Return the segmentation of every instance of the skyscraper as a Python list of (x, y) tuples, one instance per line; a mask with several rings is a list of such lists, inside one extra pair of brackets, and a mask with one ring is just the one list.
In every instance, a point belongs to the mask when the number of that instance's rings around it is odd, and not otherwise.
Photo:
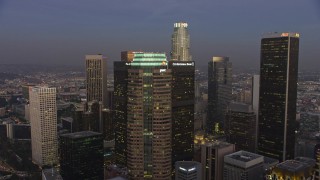
[(235, 152), (235, 145), (221, 141), (216, 141), (212, 143), (210, 142), (204, 143), (206, 144), (201, 144), (201, 162), (203, 169), (203, 179), (206, 180), (219, 180), (223, 178), (223, 160), (225, 155)]
[(248, 151), (251, 152), (255, 152), (256, 136), (256, 116), (253, 111), (252, 107), (253, 106), (242, 103), (231, 102), (229, 106), (226, 116), (225, 128), (225, 132), (227, 136), (227, 141), (230, 143), (235, 144), (236, 148), (237, 151), (242, 150)]
[(192, 59), (190, 52), (190, 36), (188, 32), (188, 24), (185, 22), (176, 22), (178, 23), (174, 23), (174, 31), (173, 33), (171, 43), (172, 41), (171, 60), (176, 61), (191, 61)]
[(244, 151), (240, 151), (224, 156), (224, 168), (223, 179), (226, 180), (262, 180), (265, 178), (263, 177), (264, 171), (264, 157), (260, 155)]
[(190, 161), (193, 159), (194, 139), (194, 116), (195, 90), (194, 86), (195, 74), (195, 63), (192, 61), (169, 61), (169, 68), (172, 72), (172, 160), (173, 166), (176, 161)]
[(128, 79), (127, 94), (128, 98), (127, 107), (127, 164), (130, 176), (132, 180), (139, 179), (170, 179), (171, 175), (171, 101), (171, 71), (167, 67), (167, 61), (165, 53), (145, 53), (135, 53), (132, 62), (129, 63), (130, 67), (128, 70)]
[(130, 66), (130, 62), (132, 62), (134, 58), (134, 54), (137, 52), (131, 51), (122, 51), (121, 54), (121, 61), (114, 61), (114, 87), (112, 108), (113, 110), (113, 119), (115, 131), (115, 155), (116, 163), (127, 167), (127, 110), (128, 112), (127, 106), (128, 98), (127, 94), (128, 88), (128, 70)]
[(216, 132), (220, 130), (224, 127), (225, 116), (226, 110), (227, 112), (227, 107), (231, 100), (232, 90), (232, 63), (230, 62), (228, 57), (214, 57), (208, 64), (208, 113), (206, 129), (207, 132), (210, 133)]
[(35, 86), (35, 87), (30, 88), (29, 94), (30, 98), (30, 109), (31, 131), (32, 157), (32, 160), (40, 166), (50, 166), (56, 164), (58, 159), (58, 153), (57, 130), (57, 118), (56, 95), (56, 88), (42, 87)]
[(59, 144), (60, 154), (60, 164), (61, 176), (65, 179), (104, 179), (104, 167), (103, 144), (103, 137), (101, 133), (94, 132), (90, 131), (82, 131), (80, 132), (64, 134), (60, 136)]
[(101, 55), (86, 55), (85, 60), (86, 58), (86, 80), (87, 98), (87, 102), (93, 101), (95, 100), (103, 103), (103, 107), (106, 107), (107, 105), (107, 62), (106, 64), (105, 59), (106, 58)]
[(287, 159), (293, 159), (294, 155), (295, 131), (296, 121), (297, 81), (299, 48), (299, 33), (272, 33), (264, 35), (261, 41), (260, 83), (259, 119), (258, 132), (258, 147), (257, 149), (259, 154), (277, 159), (281, 162)]

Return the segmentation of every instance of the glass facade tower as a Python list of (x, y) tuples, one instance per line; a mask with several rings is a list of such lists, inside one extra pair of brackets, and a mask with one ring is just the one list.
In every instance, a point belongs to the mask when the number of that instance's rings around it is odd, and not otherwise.
[(190, 161), (193, 159), (194, 145), (194, 109), (195, 89), (194, 85), (195, 77), (195, 63), (192, 61), (183, 61), (185, 62), (177, 61), (169, 61), (169, 68), (172, 72), (172, 160), (173, 166), (176, 161)]
[(231, 100), (232, 90), (232, 63), (230, 62), (228, 57), (214, 57), (208, 64), (208, 114), (207, 118), (206, 131), (209, 133), (213, 133), (223, 129), (224, 125), (226, 110), (227, 112), (227, 107)]
[[(114, 85), (113, 100), (112, 107), (113, 111), (112, 115), (114, 124), (115, 132), (115, 154), (116, 164), (127, 166), (127, 103), (128, 99), (127, 95), (128, 75), (129, 62), (133, 61), (133, 56), (134, 52), (130, 51), (126, 51), (121, 53), (121, 61), (114, 61)], [(127, 57), (130, 55), (130, 58)]]
[(298, 60), (299, 52), (299, 33), (272, 33), (264, 35), (261, 41), (260, 83), (259, 113), (258, 136), (258, 143), (257, 152), (262, 155), (277, 159), (281, 162), (287, 159), (293, 159), (294, 157), (295, 130), (296, 124), (296, 111), (297, 89)]
[(192, 59), (190, 53), (190, 36), (188, 32), (188, 24), (185, 22), (176, 22), (178, 23), (174, 23), (174, 32), (172, 36), (172, 41), (171, 60), (176, 61), (191, 61)]

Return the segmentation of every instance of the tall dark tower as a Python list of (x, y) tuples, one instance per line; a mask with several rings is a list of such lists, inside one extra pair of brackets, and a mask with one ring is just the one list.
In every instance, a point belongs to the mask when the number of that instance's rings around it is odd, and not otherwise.
[(214, 57), (208, 64), (208, 114), (207, 118), (206, 131), (209, 133), (214, 133), (222, 129), (223, 129), (227, 107), (231, 100), (232, 90), (232, 63), (230, 62), (228, 57)]
[(133, 60), (133, 56), (134, 52), (130, 51), (126, 51), (121, 53), (121, 61), (114, 61), (114, 81), (113, 106), (113, 119), (115, 130), (114, 128), (115, 134), (115, 153), (116, 163), (125, 166), (127, 165), (127, 103), (128, 99), (127, 95), (128, 77), (128, 72), (129, 64)]
[(283, 161), (294, 158), (295, 129), (296, 111), (297, 89), (298, 61), (299, 51), (299, 33), (272, 33), (264, 35), (261, 41), (260, 83), (259, 119), (258, 132), (258, 145), (257, 150), (259, 154)]
[(169, 61), (169, 68), (172, 72), (172, 160), (173, 166), (176, 161), (191, 161), (193, 157), (194, 139), (194, 108), (195, 90), (194, 86), (195, 70), (195, 63), (192, 61)]
[(174, 24), (174, 31), (172, 36), (171, 47), (172, 48), (171, 55), (171, 61), (169, 61), (169, 68), (172, 72), (172, 161), (173, 169), (176, 161), (191, 161), (193, 157), (194, 139), (194, 121), (195, 87), (195, 64), (191, 57), (190, 48), (190, 36), (188, 30), (188, 24), (185, 22), (178, 22)]

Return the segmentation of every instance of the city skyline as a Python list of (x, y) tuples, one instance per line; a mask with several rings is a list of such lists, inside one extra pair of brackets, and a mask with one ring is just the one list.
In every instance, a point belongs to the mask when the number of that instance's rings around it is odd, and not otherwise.
[(29, 3), (14, 1), (0, 2), (0, 21), (3, 25), (0, 31), (0, 36), (3, 40), (1, 45), (0, 58), (1, 63), (26, 64), (72, 64), (82, 66), (82, 57), (86, 54), (105, 54), (109, 60), (109, 64), (120, 59), (119, 53), (126, 49), (135, 49), (147, 51), (155, 51), (166, 52), (168, 57), (170, 56), (170, 37), (172, 33), (173, 23), (180, 21), (188, 22), (192, 45), (191, 52), (194, 61), (197, 62), (197, 66), (205, 65), (212, 56), (227, 56), (232, 59), (235, 67), (244, 68), (250, 62), (250, 68), (258, 69), (259, 61), (259, 40), (264, 32), (299, 32), (301, 36), (301, 69), (315, 67), (320, 52), (316, 50), (319, 45), (319, 37), (317, 33), (320, 28), (320, 13), (319, 9), (320, 3), (315, 0), (307, 2), (296, 1), (266, 2), (253, 1), (239, 2), (233, 0), (226, 2), (215, 2), (207, 1), (199, 2), (187, 1), (183, 3), (176, 1), (150, 2), (143, 0), (132, 2), (119, 1), (115, 2), (90, 2), (80, 1), (79, 3), (58, 1), (54, 2), (44, 2), (36, 0)]
[(167, 180), (194, 179), (198, 180), (225, 179), (261, 180), (266, 179), (313, 179), (319, 173), (320, 155), (320, 73), (317, 58), (319, 59), (320, 1), (313, 0), (303, 3), (298, 0), (269, 1), (249, 0), (240, 2), (233, 0), (218, 2), (212, 1), (172, 0), (154, 1), (140, 0), (133, 1), (64, 0), (48, 1), (34, 0), (28, 3), (13, 0), (0, 2), (0, 23), (4, 24), (0, 30), (0, 141), (0, 178), (11, 179), (41, 179), (62, 179), (124, 179), (139, 180), (144, 179)]

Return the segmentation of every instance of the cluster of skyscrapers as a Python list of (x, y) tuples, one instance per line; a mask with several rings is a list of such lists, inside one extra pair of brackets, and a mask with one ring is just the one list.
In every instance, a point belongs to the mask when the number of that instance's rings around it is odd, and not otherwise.
[[(297, 77), (298, 69), (299, 43), (299, 33), (270, 33), (263, 36), (261, 43), (260, 76), (253, 76), (252, 104), (244, 104), (232, 102), (232, 64), (228, 57), (219, 57), (215, 56), (208, 62), (208, 95), (207, 118), (204, 128), (207, 135), (214, 137), (212, 141), (200, 137), (201, 145), (196, 145), (194, 132), (195, 96), (195, 65), (190, 52), (190, 36), (188, 32), (188, 24), (184, 22), (174, 23), (174, 32), (172, 36), (172, 46), (171, 57), (169, 60), (165, 53), (136, 51), (125, 51), (121, 53), (121, 61), (114, 61), (114, 88), (112, 98), (108, 100), (106, 61), (102, 55), (86, 55), (86, 78), (87, 100), (86, 111), (77, 115), (82, 117), (84, 125), (79, 129), (70, 133), (61, 135), (58, 142), (58, 137), (56, 129), (57, 122), (55, 88), (45, 87), (30, 87), (30, 110), (32, 134), (32, 155), (35, 162), (42, 166), (48, 166), (60, 163), (62, 177), (90, 177), (98, 179), (103, 177), (103, 139), (114, 140), (115, 144), (114, 151), (115, 156), (114, 163), (128, 168), (129, 177), (134, 180), (147, 179), (165, 180), (173, 178), (182, 179), (259, 179), (265, 178), (263, 169), (269, 157), (282, 162), (294, 158), (294, 150), (296, 123)], [(282, 164), (272, 176), (276, 179), (281, 179), (278, 170), (286, 166)], [(227, 142), (216, 142), (222, 135)]]

